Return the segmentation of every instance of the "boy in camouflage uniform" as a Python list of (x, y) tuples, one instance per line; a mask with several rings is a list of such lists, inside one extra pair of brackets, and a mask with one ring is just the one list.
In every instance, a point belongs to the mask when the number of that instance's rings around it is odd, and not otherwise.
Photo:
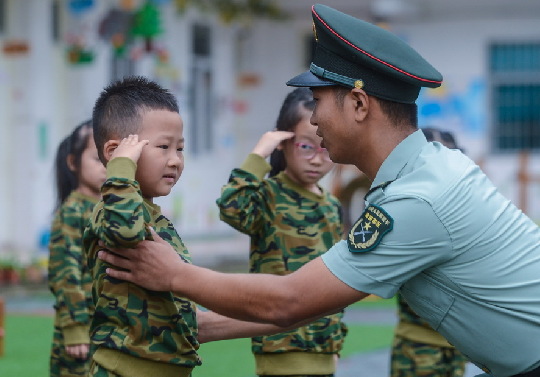
[(428, 323), (413, 312), (402, 296), (398, 294), (399, 316), (399, 322), (396, 329), (392, 347), (391, 364), (391, 377), (459, 377), (464, 376), (466, 359), (461, 352), (456, 349), (441, 335), (430, 327)]
[[(266, 133), (240, 168), (232, 170), (228, 184), (223, 187), (221, 197), (217, 200), (221, 219), (251, 238), (250, 257), (250, 272), (284, 275), (295, 271), (311, 260), (321, 255), (341, 238), (342, 231), (341, 206), (338, 200), (319, 186), (318, 182), (333, 166), (324, 149), (316, 148), (321, 142), (309, 120), (314, 104), (310, 89), (302, 88), (293, 91), (286, 98), (277, 121), (277, 131)], [(335, 371), (337, 355), (341, 349), (347, 330), (342, 321), (343, 312), (327, 316), (294, 330), (269, 336), (252, 337), (252, 351), (255, 355), (256, 373), (260, 376), (332, 376)], [(264, 160), (272, 153), (271, 165)], [(269, 171), (270, 178), (262, 179)]]
[(169, 377), (189, 377), (194, 366), (202, 364), (196, 352), (198, 348), (195, 306), (191, 301), (176, 296), (170, 292), (152, 292), (135, 285), (111, 278), (106, 273), (107, 264), (97, 258), (100, 240), (108, 249), (132, 247), (147, 239), (152, 239), (155, 233), (168, 242), (186, 263), (190, 263), (190, 256), (170, 221), (162, 215), (160, 208), (152, 202), (154, 197), (168, 195), (183, 171), (183, 125), (174, 96), (156, 84), (141, 77), (131, 77), (112, 84), (102, 92), (95, 105), (93, 115), (94, 135), (100, 158), (107, 165), (107, 179), (102, 188), (102, 200), (97, 204), (83, 239), (90, 269), (94, 279), (92, 291), (96, 309), (91, 328), (91, 340), (95, 348), (90, 376)]

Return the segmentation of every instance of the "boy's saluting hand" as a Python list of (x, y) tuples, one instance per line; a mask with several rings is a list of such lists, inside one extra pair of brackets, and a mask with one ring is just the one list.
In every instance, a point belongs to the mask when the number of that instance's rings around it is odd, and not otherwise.
[(117, 147), (113, 152), (111, 158), (121, 157), (125, 157), (129, 158), (136, 163), (139, 160), (143, 147), (149, 143), (149, 140), (139, 140), (138, 135), (130, 135), (127, 137), (122, 139)]

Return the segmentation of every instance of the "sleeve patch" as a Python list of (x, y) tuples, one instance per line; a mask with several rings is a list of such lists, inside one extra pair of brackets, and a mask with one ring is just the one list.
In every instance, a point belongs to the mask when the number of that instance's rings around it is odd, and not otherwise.
[(366, 252), (375, 249), (382, 239), (393, 227), (393, 219), (382, 208), (375, 205), (369, 205), (360, 217), (355, 223), (348, 234), (348, 247), (350, 252)]

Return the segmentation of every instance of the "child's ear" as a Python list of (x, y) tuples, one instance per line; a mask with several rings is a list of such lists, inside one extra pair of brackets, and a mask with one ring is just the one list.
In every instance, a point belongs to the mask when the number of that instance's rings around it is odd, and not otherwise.
[(120, 142), (121, 141), (117, 140), (113, 139), (106, 142), (103, 147), (103, 154), (106, 161), (109, 162), (115, 149), (117, 148)]
[(68, 154), (68, 155), (66, 158), (66, 163), (68, 167), (69, 170), (75, 173), (76, 173), (76, 168), (74, 160), (74, 155), (72, 154)]

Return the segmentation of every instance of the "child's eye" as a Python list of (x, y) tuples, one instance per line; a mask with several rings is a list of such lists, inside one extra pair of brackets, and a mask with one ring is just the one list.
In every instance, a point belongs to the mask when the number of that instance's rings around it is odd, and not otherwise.
[(179, 152), (183, 152), (184, 151), (184, 147), (180, 147), (182, 148), (177, 148), (178, 153)]
[(167, 149), (170, 148), (166, 145), (159, 145), (158, 148), (165, 149)]
[(308, 144), (306, 144), (300, 143), (300, 149), (306, 150), (310, 150), (314, 149), (314, 147)]

